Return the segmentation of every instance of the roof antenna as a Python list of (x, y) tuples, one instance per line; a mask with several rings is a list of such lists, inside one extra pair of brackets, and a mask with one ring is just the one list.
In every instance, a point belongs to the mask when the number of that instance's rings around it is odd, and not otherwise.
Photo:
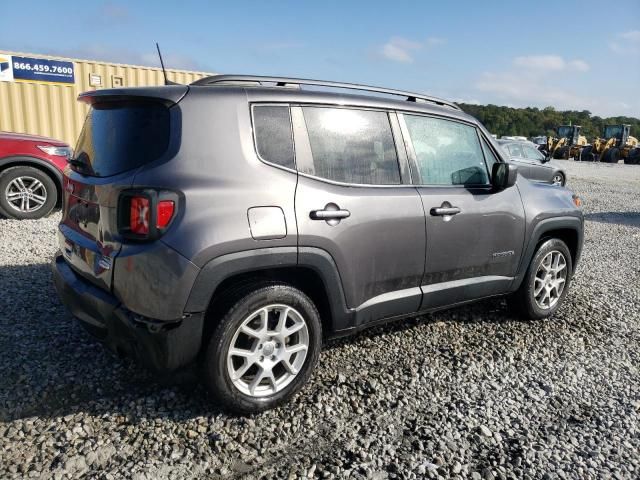
[(178, 84), (169, 80), (168, 80), (166, 71), (161, 53), (159, 46), (159, 45), (156, 41), (156, 46), (159, 57), (164, 78), (164, 84), (167, 85), (178, 85)]

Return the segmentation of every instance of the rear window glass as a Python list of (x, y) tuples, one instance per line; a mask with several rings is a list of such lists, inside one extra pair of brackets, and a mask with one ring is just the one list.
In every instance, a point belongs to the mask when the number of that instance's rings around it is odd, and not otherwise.
[(82, 173), (102, 177), (110, 176), (133, 169), (160, 158), (168, 149), (170, 137), (170, 112), (166, 106), (153, 102), (110, 102), (93, 105), (87, 116), (76, 147), (72, 165)]
[(253, 117), (257, 152), (262, 159), (268, 162), (294, 169), (295, 167), (293, 142), (291, 130), (291, 122), (289, 108), (288, 106), (273, 106), (264, 105), (253, 107)]

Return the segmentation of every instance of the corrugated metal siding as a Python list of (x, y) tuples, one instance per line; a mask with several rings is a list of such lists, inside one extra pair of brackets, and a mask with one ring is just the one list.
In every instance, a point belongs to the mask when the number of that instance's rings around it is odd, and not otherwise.
[[(0, 81), (0, 130), (5, 131), (43, 135), (62, 140), (73, 146), (80, 132), (88, 106), (75, 100), (81, 92), (97, 89), (89, 85), (90, 74), (99, 74), (102, 78), (102, 88), (111, 88), (113, 84), (113, 77), (121, 77), (124, 87), (164, 85), (163, 70), (156, 68), (73, 59), (33, 54), (4, 51), (0, 50), (0, 54), (23, 56), (71, 61), (74, 63), (75, 84), (71, 85), (30, 82), (8, 82)], [(169, 80), (179, 83), (187, 84), (213, 73), (196, 72), (168, 69), (167, 74)]]

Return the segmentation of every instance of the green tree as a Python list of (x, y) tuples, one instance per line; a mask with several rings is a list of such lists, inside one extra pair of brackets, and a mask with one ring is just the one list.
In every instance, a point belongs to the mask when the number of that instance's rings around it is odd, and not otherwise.
[(588, 110), (576, 111), (557, 111), (551, 106), (540, 109), (534, 107), (520, 108), (515, 108), (493, 105), (481, 105), (459, 104), (462, 109), (482, 122), (490, 132), (499, 136), (508, 135), (520, 135), (528, 137), (543, 135), (554, 135), (556, 126), (569, 124), (582, 126), (582, 132), (589, 140), (602, 134), (603, 127), (608, 124), (631, 124), (631, 135), (640, 137), (640, 119), (632, 117), (616, 117), (602, 118), (598, 116), (593, 116)]

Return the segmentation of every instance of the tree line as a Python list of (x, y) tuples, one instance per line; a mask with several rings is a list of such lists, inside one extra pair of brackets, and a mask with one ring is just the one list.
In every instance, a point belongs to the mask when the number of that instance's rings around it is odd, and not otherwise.
[(475, 105), (462, 103), (458, 105), (466, 112), (480, 120), (491, 133), (501, 136), (506, 135), (512, 136), (517, 135), (529, 137), (544, 135), (555, 135), (554, 128), (560, 125), (582, 125), (582, 133), (591, 141), (593, 137), (602, 135), (603, 126), (612, 124), (631, 124), (631, 135), (640, 138), (640, 119), (632, 117), (621, 116), (604, 118), (592, 115), (588, 110), (578, 111), (558, 111), (551, 107), (540, 109), (534, 107), (520, 108), (515, 108), (493, 105)]

